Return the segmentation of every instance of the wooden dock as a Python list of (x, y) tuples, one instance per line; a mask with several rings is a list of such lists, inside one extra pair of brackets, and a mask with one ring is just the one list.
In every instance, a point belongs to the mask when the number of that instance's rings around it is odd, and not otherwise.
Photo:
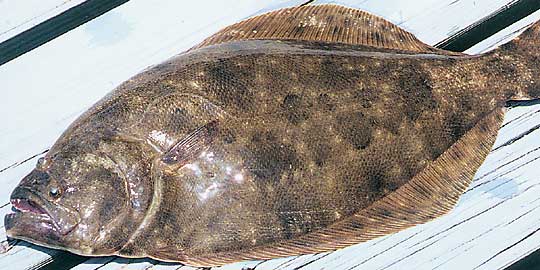
[[(42, 156), (66, 127), (91, 105), (122, 82), (146, 68), (161, 62), (191, 47), (221, 28), (253, 15), (280, 8), (304, 4), (336, 3), (369, 11), (385, 18), (412, 32), (421, 40), (432, 45), (459, 44), (471, 30), (479, 31), (496, 22), (503, 29), (476, 41), (473, 36), (468, 38), (472, 46), (465, 51), (472, 54), (484, 52), (512, 39), (532, 23), (540, 20), (539, 1), (517, 0), (347, 0), (333, 1), (269, 0), (265, 1), (251, 0), (221, 1), (211, 0), (185, 1), (166, 0), (156, 1), (131, 0), (69, 31), (41, 45), (16, 57), (2, 45), (52, 18), (95, 0), (70, 0), (27, 1), (7, 0), (0, 2), (0, 59), (7, 60), (0, 67), (0, 216), (10, 212), (9, 195), (20, 179), (34, 167), (38, 157)], [(518, 103), (509, 110), (492, 152), (477, 173), (473, 183), (450, 214), (428, 223), (391, 235), (333, 252), (264, 261), (243, 262), (216, 268), (232, 270), (249, 269), (265, 270), (280, 269), (504, 269), (540, 248), (540, 102)], [(86, 258), (17, 241), (9, 252), (0, 254), (0, 269), (75, 269), (80, 270), (111, 269), (194, 269), (189, 267), (145, 259), (125, 259), (112, 257)], [(0, 235), (3, 244), (7, 244), (2, 223)], [(506, 11), (506, 17), (498, 16)]]

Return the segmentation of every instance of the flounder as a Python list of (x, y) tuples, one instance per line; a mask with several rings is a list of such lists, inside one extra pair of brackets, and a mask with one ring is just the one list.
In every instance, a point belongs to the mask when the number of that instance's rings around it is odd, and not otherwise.
[(25, 177), (11, 195), (11, 202), (17, 211), (4, 217), (8, 236), (37, 244), (89, 256), (115, 255), (133, 258), (145, 257), (197, 266), (213, 266), (247, 259), (267, 259), (292, 255), (330, 251), (396, 232), (441, 216), (451, 210), (466, 189), (494, 143), (508, 100), (540, 98), (540, 24), (533, 25), (517, 39), (488, 53), (474, 56), (440, 50), (422, 43), (411, 34), (382, 19), (359, 10), (332, 5), (289, 8), (264, 14), (225, 28), (195, 47), (128, 80), (78, 118), (63, 134), (31, 173)]

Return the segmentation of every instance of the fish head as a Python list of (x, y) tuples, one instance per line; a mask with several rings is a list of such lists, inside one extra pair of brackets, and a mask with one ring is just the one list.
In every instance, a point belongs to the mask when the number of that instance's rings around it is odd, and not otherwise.
[(112, 237), (113, 228), (119, 227), (121, 220), (129, 210), (129, 196), (127, 192), (125, 177), (113, 160), (105, 155), (78, 152), (74, 151), (40, 159), (35, 169), (30, 172), (19, 184), (12, 193), (10, 199), (14, 212), (5, 216), (5, 228), (9, 237), (24, 240), (38, 245), (66, 250), (80, 255), (90, 255), (111, 254), (105, 250), (96, 250), (96, 247), (103, 247)]

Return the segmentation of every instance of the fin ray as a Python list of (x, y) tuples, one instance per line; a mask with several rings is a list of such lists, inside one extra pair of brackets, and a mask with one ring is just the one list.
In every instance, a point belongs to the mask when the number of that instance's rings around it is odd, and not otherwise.
[(161, 160), (167, 164), (171, 165), (174, 164), (177, 166), (181, 166), (207, 149), (212, 142), (217, 132), (218, 126), (218, 122), (214, 120), (198, 128), (189, 134), (178, 142), (161, 157)]
[(400, 28), (387, 20), (360, 10), (331, 4), (325, 5), (316, 5), (287, 8), (271, 12), (250, 18), (225, 28), (203, 41), (192, 49), (233, 41), (256, 39), (297, 40), (325, 42), (367, 46), (376, 48), (391, 49), (414, 52), (427, 52), (443, 54), (456, 54), (432, 47), (420, 41), (412, 34)]

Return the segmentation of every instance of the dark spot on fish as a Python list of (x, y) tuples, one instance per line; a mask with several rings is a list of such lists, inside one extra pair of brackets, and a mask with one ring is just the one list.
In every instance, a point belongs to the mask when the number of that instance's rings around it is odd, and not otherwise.
[(111, 220), (112, 217), (118, 213), (116, 212), (120, 209), (116, 209), (116, 203), (109, 200), (107, 200), (99, 209), (99, 216), (101, 217), (100, 220)]
[(320, 167), (321, 167), (325, 164), (327, 159), (329, 158), (331, 149), (332, 149), (330, 145), (322, 142), (317, 142), (312, 148), (312, 150), (314, 157), (315, 164)]
[[(472, 92), (468, 91), (461, 91), (460, 93), (457, 98), (458, 98), (458, 103), (460, 107), (459, 109), (465, 111), (470, 111), (475, 109), (475, 103), (474, 105), (475, 98)], [(457, 89), (453, 92), (459, 93)]]
[(374, 122), (371, 118), (366, 116), (361, 112), (355, 112), (348, 114), (343, 114), (338, 116), (336, 129), (344, 139), (351, 143), (356, 149), (365, 149), (370, 143), (373, 137), (373, 130)]
[(540, 98), (540, 83), (539, 81), (535, 81), (535, 82), (527, 87), (526, 90), (527, 95), (528, 95), (533, 98)]
[(160, 83), (156, 85), (158, 87), (153, 87), (153, 91), (157, 92), (154, 94), (157, 96), (163, 96), (174, 93), (178, 91), (179, 90), (174, 87), (175, 86), (168, 83), (169, 80), (162, 80), (161, 83)]
[(294, 237), (295, 236), (294, 231), (293, 223), (294, 221), (293, 217), (288, 213), (281, 210), (278, 214), (279, 220), (282, 230), (281, 229), (284, 239), (290, 239)]
[(464, 135), (467, 131), (468, 130), (464, 123), (463, 118), (463, 116), (459, 113), (452, 113), (447, 120), (449, 132), (454, 141), (456, 141)]
[(311, 105), (303, 99), (304, 98), (295, 94), (287, 94), (284, 99), (281, 106), (283, 110), (283, 113), (289, 122), (293, 124), (298, 124), (304, 121), (309, 118), (309, 113)]
[(139, 103), (126, 101), (128, 100), (124, 98), (118, 98), (106, 105), (102, 106), (103, 109), (96, 113), (96, 117), (100, 119), (99, 123), (93, 123), (98, 127), (107, 127), (114, 126), (118, 128), (122, 123), (116, 124), (111, 123), (116, 119), (123, 118), (127, 118), (131, 116), (130, 113), (134, 113), (137, 112)]
[(437, 105), (432, 93), (432, 88), (429, 75), (422, 70), (420, 66), (412, 65), (407, 67), (402, 67), (402, 72), (398, 80), (398, 89), (396, 89), (401, 98), (404, 105), (404, 111), (406, 116), (413, 121), (417, 119), (423, 111), (428, 111), (434, 109)]
[[(377, 150), (372, 152), (368, 150), (362, 157), (356, 160), (349, 166), (336, 170), (340, 172), (337, 178), (341, 182), (336, 188), (336, 193), (341, 194), (337, 199), (337, 203), (343, 210), (345, 216), (355, 213), (359, 209), (365, 208), (384, 195), (388, 188), (388, 177), (385, 172), (391, 169), (388, 162), (383, 158), (386, 154)], [(348, 198), (357, 198), (351, 202)]]
[(320, 82), (326, 89), (330, 89), (334, 91), (341, 91), (354, 88), (357, 81), (358, 83), (360, 73), (355, 69), (348, 69), (346, 64), (348, 60), (337, 57), (338, 58), (327, 59), (321, 60), (320, 72), (318, 75)]
[(259, 179), (264, 182), (278, 182), (284, 173), (289, 173), (297, 169), (300, 163), (297, 154), (292, 146), (281, 142), (272, 134), (267, 133), (255, 135), (252, 139), (248, 147), (253, 156), (251, 161), (248, 162), (250, 171)]
[(328, 111), (334, 111), (336, 106), (335, 102), (332, 99), (328, 94), (324, 93), (319, 95), (317, 100), (319, 105), (323, 110)]
[[(396, 164), (387, 158), (383, 158), (384, 156), (388, 156), (392, 148), (391, 146), (386, 149), (381, 149), (376, 152), (376, 154), (381, 156), (370, 156), (361, 167), (359, 173), (361, 180), (361, 186), (359, 186), (357, 192), (362, 196), (368, 195), (368, 201), (373, 201), (393, 190), (397, 187), (395, 183), (391, 182), (393, 178), (389, 177), (389, 172), (394, 165)], [(369, 154), (373, 155), (373, 152)]]
[(383, 170), (379, 168), (371, 168), (370, 170), (366, 172), (366, 176), (367, 186), (370, 194), (381, 194), (385, 185), (385, 180), (386, 176)]
[(283, 186), (280, 186), (278, 191), (280, 194), (284, 194), (279, 200), (275, 201), (274, 210), (278, 220), (282, 235), (287, 239), (293, 238), (296, 234), (299, 218), (299, 209), (297, 205), (299, 201), (296, 200), (291, 197), (291, 191)]
[(398, 134), (399, 133), (399, 129), (403, 122), (403, 121), (407, 121), (404, 115), (400, 113), (390, 113), (383, 115), (380, 120), (379, 118), (376, 123), (380, 123), (384, 129), (389, 131), (394, 134)]
[(378, 100), (379, 95), (375, 94), (377, 92), (372, 89), (361, 89), (357, 91), (353, 94), (353, 99), (357, 102), (364, 108), (371, 108), (374, 102)]
[(324, 86), (325, 87), (329, 89), (335, 89), (335, 87), (338, 82), (336, 78), (340, 75), (339, 71), (343, 69), (341, 65), (336, 62), (338, 61), (334, 60), (326, 60), (326, 59), (321, 62), (321, 70), (319, 75), (320, 77), (321, 82)]
[(188, 116), (190, 116), (188, 112), (185, 109), (181, 108), (175, 108), (173, 113), (172, 114), (173, 117), (182, 121), (191, 117)]
[[(175, 133), (186, 133), (196, 128), (197, 128), (196, 123), (194, 120), (192, 115), (190, 115), (188, 111), (183, 108), (175, 108), (171, 114), (168, 114), (168, 120), (165, 125), (168, 131)], [(156, 112), (156, 119), (160, 119), (162, 117), (160, 112)]]
[[(391, 181), (386, 181), (384, 186), (385, 190), (389, 193), (390, 192), (396, 191), (400, 186), (398, 183)], [(415, 173), (409, 173), (408, 177), (411, 177), (415, 175)]]
[(538, 78), (540, 75), (540, 56), (531, 55), (526, 61), (527, 65), (527, 67), (530, 71), (532, 73), (533, 77), (532, 81), (527, 85), (525, 89), (525, 93), (531, 97), (531, 98), (536, 99), (540, 98), (540, 81)]
[(237, 110), (243, 112), (248, 112), (254, 110), (254, 98), (253, 87), (248, 79), (252, 76), (253, 71), (248, 68), (250, 67), (243, 67), (237, 63), (239, 59), (229, 59), (225, 60), (221, 59), (208, 65), (208, 69), (206, 73), (209, 77), (210, 89), (214, 92), (214, 96), (225, 106), (232, 106)]
[(433, 160), (439, 156), (453, 143), (453, 139), (451, 135), (450, 129), (446, 125), (446, 120), (432, 119), (425, 120), (421, 125), (424, 127), (420, 133), (423, 140), (423, 144), (430, 159)]
[(508, 42), (506, 43), (501, 45), (499, 48), (503, 50), (514, 51), (518, 49), (518, 47), (516, 43), (517, 42)]
[(515, 77), (518, 73), (518, 70), (516, 66), (514, 61), (504, 60), (500, 58), (488, 58), (488, 60), (484, 62), (481, 69), (481, 73), (492, 78), (497, 78), (487, 83), (495, 83), (496, 85), (490, 87), (495, 87), (500, 88), (500, 85), (505, 85), (509, 84), (513, 82)]
[(230, 144), (235, 142), (236, 140), (236, 135), (232, 130), (228, 129), (225, 129), (221, 132), (223, 132), (222, 137), (223, 135), (223, 142), (227, 144)]

